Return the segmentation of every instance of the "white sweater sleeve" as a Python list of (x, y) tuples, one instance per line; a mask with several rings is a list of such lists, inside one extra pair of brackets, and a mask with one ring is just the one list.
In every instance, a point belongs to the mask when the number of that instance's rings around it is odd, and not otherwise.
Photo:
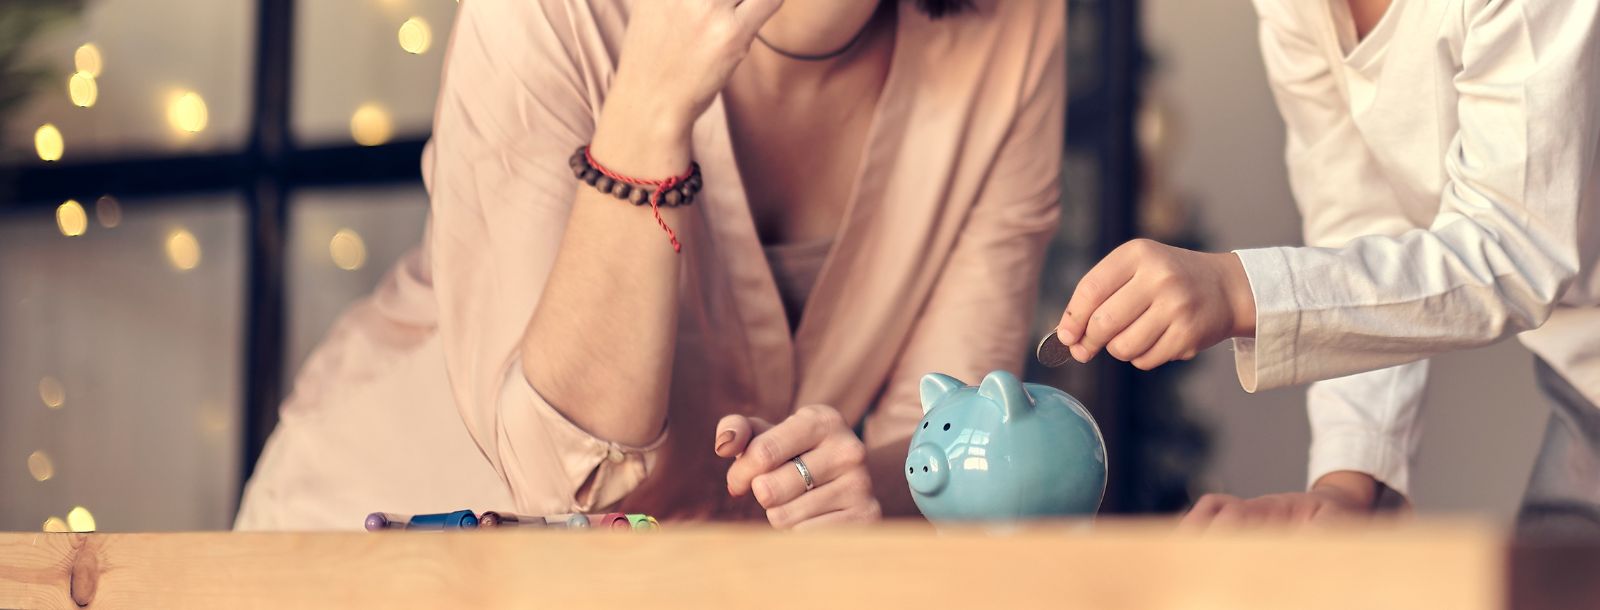
[(1462, 66), (1455, 79), (1459, 127), (1443, 164), (1447, 177), (1439, 214), (1430, 227), (1393, 235), (1367, 235), (1338, 248), (1274, 248), (1238, 251), (1254, 291), (1258, 313), (1256, 339), (1236, 342), (1240, 383), (1249, 391), (1337, 377), (1410, 362), (1444, 351), (1484, 345), (1542, 324), (1579, 270), (1577, 223), (1584, 178), (1594, 165), (1600, 130), (1600, 32), (1600, 0), (1472, 0), (1465, 11), (1467, 33), (1461, 50)]
[[(1363, 235), (1398, 235), (1421, 226), (1421, 220), (1407, 218), (1395, 202), (1396, 196), (1354, 125), (1330, 61), (1308, 30), (1309, 19), (1294, 12), (1304, 4), (1289, 0), (1257, 0), (1261, 49), (1271, 89), (1287, 129), (1286, 159), (1291, 185), (1302, 219), (1305, 244), (1316, 247), (1339, 247)], [(1407, 494), (1410, 466), (1421, 432), (1418, 416), (1428, 378), (1426, 360), (1312, 384), (1306, 398), (1312, 434), (1307, 485), (1336, 470), (1367, 473), (1397, 492)]]

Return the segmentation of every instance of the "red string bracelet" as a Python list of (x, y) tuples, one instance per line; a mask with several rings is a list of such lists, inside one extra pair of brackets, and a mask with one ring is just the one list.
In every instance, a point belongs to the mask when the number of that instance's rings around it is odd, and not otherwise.
[(681, 253), (681, 245), (674, 231), (665, 221), (660, 212), (660, 207), (663, 194), (694, 177), (698, 168), (693, 164), (683, 175), (670, 177), (662, 180), (647, 180), (621, 175), (606, 168), (595, 160), (588, 146), (582, 148), (583, 157), (588, 166), (613, 181), (637, 187), (653, 187), (654, 189), (649, 195), (648, 201), (658, 225), (666, 232), (675, 253)]

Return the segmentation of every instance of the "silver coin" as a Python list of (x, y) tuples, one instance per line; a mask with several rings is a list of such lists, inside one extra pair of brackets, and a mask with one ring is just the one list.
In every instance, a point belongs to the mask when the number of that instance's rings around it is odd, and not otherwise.
[(1056, 332), (1052, 332), (1041, 340), (1036, 350), (1036, 358), (1044, 366), (1054, 368), (1061, 366), (1072, 360), (1072, 356), (1067, 346), (1060, 341)]

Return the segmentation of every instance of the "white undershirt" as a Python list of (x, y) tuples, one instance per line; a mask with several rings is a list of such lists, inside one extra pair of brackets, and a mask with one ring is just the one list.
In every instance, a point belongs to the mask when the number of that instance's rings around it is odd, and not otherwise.
[(1310, 481), (1337, 469), (1371, 473), (1402, 494), (1408, 487), (1408, 467), (1420, 436), (1417, 415), (1427, 374), (1427, 356), (1484, 345), (1514, 334), (1596, 404), (1600, 402), (1600, 183), (1596, 161), (1600, 132), (1600, 0), (1395, 0), (1367, 38), (1358, 42), (1345, 0), (1256, 0), (1263, 54), (1275, 98), (1288, 128), (1287, 161), (1294, 195), (1303, 217), (1307, 247), (1239, 250), (1259, 308), (1256, 339), (1235, 341), (1240, 382), (1249, 391), (1326, 379), (1312, 386), (1308, 400), (1314, 434)]

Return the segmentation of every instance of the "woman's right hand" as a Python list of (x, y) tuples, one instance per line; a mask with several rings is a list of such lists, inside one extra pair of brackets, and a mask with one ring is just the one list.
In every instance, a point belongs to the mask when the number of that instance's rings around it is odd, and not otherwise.
[(694, 121), (706, 110), (749, 51), (758, 31), (782, 5), (784, 0), (639, 0), (635, 4), (623, 45), (618, 70), (604, 114), (611, 115), (613, 110), (629, 113), (626, 121), (637, 128), (649, 121), (656, 130), (679, 131), (684, 136)]

